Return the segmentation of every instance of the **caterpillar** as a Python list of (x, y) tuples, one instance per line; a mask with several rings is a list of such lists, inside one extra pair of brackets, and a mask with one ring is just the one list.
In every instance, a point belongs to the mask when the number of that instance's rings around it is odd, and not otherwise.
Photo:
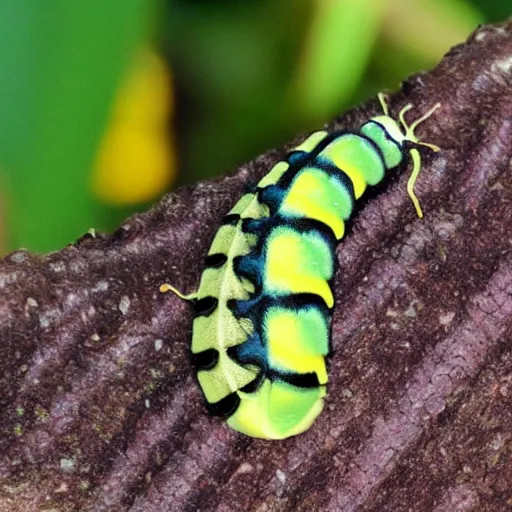
[(328, 380), (326, 362), (330, 349), (330, 328), (334, 299), (332, 287), (335, 265), (335, 248), (344, 235), (346, 222), (352, 215), (355, 201), (361, 197), (367, 187), (379, 184), (388, 173), (411, 159), (413, 166), (407, 189), (420, 218), (423, 214), (413, 188), (421, 167), (419, 145), (439, 152), (439, 147), (418, 140), (414, 133), (417, 126), (431, 116), (441, 105), (436, 105), (409, 126), (404, 115), (413, 107), (410, 103), (400, 111), (397, 121), (390, 116), (384, 95), (380, 93), (378, 97), (384, 113), (372, 118), (355, 131), (316, 131), (279, 161), (258, 184), (254, 192), (244, 194), (222, 221), (209, 250), (197, 292), (186, 296), (167, 283), (160, 287), (161, 292), (171, 291), (193, 302), (195, 312), (191, 349), (199, 383), (211, 413), (227, 417), (229, 427), (249, 436), (267, 439), (282, 439), (302, 433), (310, 427), (322, 410)]

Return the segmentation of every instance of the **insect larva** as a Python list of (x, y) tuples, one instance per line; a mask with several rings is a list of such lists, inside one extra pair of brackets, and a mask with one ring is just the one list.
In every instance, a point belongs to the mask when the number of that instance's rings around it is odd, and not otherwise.
[(411, 157), (413, 168), (407, 189), (420, 218), (422, 212), (413, 188), (421, 167), (418, 145), (438, 151), (439, 147), (419, 141), (414, 133), (417, 126), (431, 116), (440, 105), (436, 105), (409, 126), (403, 116), (413, 105), (408, 105), (401, 110), (397, 121), (390, 116), (383, 94), (378, 95), (384, 114), (373, 117), (356, 131), (315, 132), (295, 148), (260, 181), (255, 192), (243, 195), (224, 219), (213, 240), (197, 292), (186, 297), (167, 284), (161, 286), (161, 292), (171, 290), (194, 303), (195, 315), (191, 350), (197, 369), (197, 376), (210, 410), (215, 414), (224, 415), (232, 428), (249, 436), (270, 439), (281, 439), (298, 434), (308, 429), (322, 410), (328, 380), (325, 359), (329, 352), (331, 314), (334, 304), (332, 285), (335, 263), (335, 250), (345, 231), (345, 224), (352, 215), (355, 201), (361, 197), (367, 187), (377, 185), (385, 176)]

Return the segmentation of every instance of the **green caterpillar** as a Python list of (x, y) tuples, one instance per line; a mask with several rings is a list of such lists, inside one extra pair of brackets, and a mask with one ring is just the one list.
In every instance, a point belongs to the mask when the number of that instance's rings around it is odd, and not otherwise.
[(281, 439), (301, 433), (310, 427), (323, 408), (327, 380), (326, 357), (329, 353), (331, 313), (335, 304), (331, 285), (334, 274), (336, 246), (344, 235), (346, 221), (351, 217), (355, 203), (369, 186), (376, 186), (387, 174), (412, 157), (413, 168), (407, 189), (420, 218), (422, 212), (413, 188), (421, 166), (418, 146), (426, 146), (436, 152), (439, 147), (418, 141), (414, 133), (417, 126), (432, 115), (439, 103), (409, 126), (403, 116), (413, 105), (408, 105), (400, 111), (398, 122), (390, 116), (383, 94), (378, 95), (384, 114), (372, 118), (356, 131), (315, 132), (272, 168), (259, 183), (255, 192), (244, 194), (224, 219), (215, 236), (207, 256), (198, 292), (185, 297), (168, 284), (160, 286), (162, 292), (172, 290), (182, 298), (193, 300), (195, 312), (191, 347), (199, 382), (212, 413), (226, 416), (230, 427), (249, 436), (268, 439)]

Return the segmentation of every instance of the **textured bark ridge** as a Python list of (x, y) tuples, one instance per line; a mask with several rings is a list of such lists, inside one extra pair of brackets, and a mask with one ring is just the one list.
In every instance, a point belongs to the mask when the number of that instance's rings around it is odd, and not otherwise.
[[(389, 101), (394, 115), (407, 103), (413, 103), (410, 120), (440, 101), (443, 107), (418, 129), (420, 138), (443, 148), (435, 155), (425, 150), (423, 170), (416, 188), (426, 215), (419, 221), (405, 192), (406, 173), (396, 177), (365, 203), (337, 253), (340, 266), (335, 280), (336, 308), (334, 317), (327, 408), (307, 433), (278, 443), (251, 439), (229, 430), (222, 421), (207, 416), (188, 357), (192, 315), (190, 306), (172, 294), (160, 295), (157, 287), (166, 280), (188, 293), (197, 287), (204, 257), (217, 225), (247, 184), (260, 179), (285, 152), (273, 150), (242, 167), (232, 176), (170, 194), (152, 211), (131, 218), (111, 236), (85, 237), (59, 252), (40, 257), (19, 250), (0, 262), (0, 510), (5, 511), (31, 510), (138, 511), (383, 511), (508, 510), (512, 505), (512, 207), (512, 23), (477, 29), (468, 42), (453, 49), (433, 71), (411, 77)], [(335, 120), (328, 128), (356, 127), (380, 110), (376, 100)]]

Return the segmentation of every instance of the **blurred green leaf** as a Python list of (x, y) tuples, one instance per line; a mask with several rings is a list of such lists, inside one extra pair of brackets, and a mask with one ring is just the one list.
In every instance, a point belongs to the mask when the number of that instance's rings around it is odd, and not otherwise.
[(347, 104), (349, 98), (357, 86), (369, 61), (372, 49), (377, 38), (387, 4), (387, 0), (359, 0), (355, 1), (337, 0), (319, 0), (316, 4), (316, 14), (303, 53), (303, 58), (300, 63), (299, 72), (294, 85), (295, 92), (290, 98), (293, 103), (291, 110), (301, 114), (302, 118), (308, 121), (324, 122), (335, 113), (339, 112), (341, 106)]
[(171, 0), (163, 37), (170, 56), (178, 93), (178, 136), (180, 143), (180, 182), (191, 182), (210, 177), (226, 171), (234, 165), (251, 158), (267, 148), (283, 142), (298, 129), (283, 116), (284, 95), (297, 55), (297, 49), (304, 34), (304, 28), (311, 11), (311, 0), (260, 0), (256, 2), (225, 1), (217, 2), (201, 2), (186, 0)]
[(488, 22), (495, 22), (504, 21), (511, 16), (512, 12), (512, 5), (510, 1), (504, 0), (473, 0), (471, 3), (478, 7), (481, 12), (486, 14), (486, 18)]
[(53, 250), (71, 241), (97, 223), (98, 213), (103, 209), (91, 199), (88, 190), (92, 160), (107, 118), (109, 106), (118, 83), (142, 37), (147, 31), (154, 3), (147, 0), (120, 0), (77, 2), (65, 0), (42, 1), (38, 0), (0, 0), (0, 170), (7, 174), (13, 197), (9, 220), (12, 227), (12, 244), (40, 251)]
[(450, 47), (463, 41), (479, 24), (484, 22), (485, 18), (477, 8), (469, 0), (416, 0), (414, 4), (407, 0), (389, 0), (389, 7), (386, 14), (384, 36), (394, 47), (387, 50), (391, 54), (409, 54), (422, 66), (431, 65), (438, 61)]

